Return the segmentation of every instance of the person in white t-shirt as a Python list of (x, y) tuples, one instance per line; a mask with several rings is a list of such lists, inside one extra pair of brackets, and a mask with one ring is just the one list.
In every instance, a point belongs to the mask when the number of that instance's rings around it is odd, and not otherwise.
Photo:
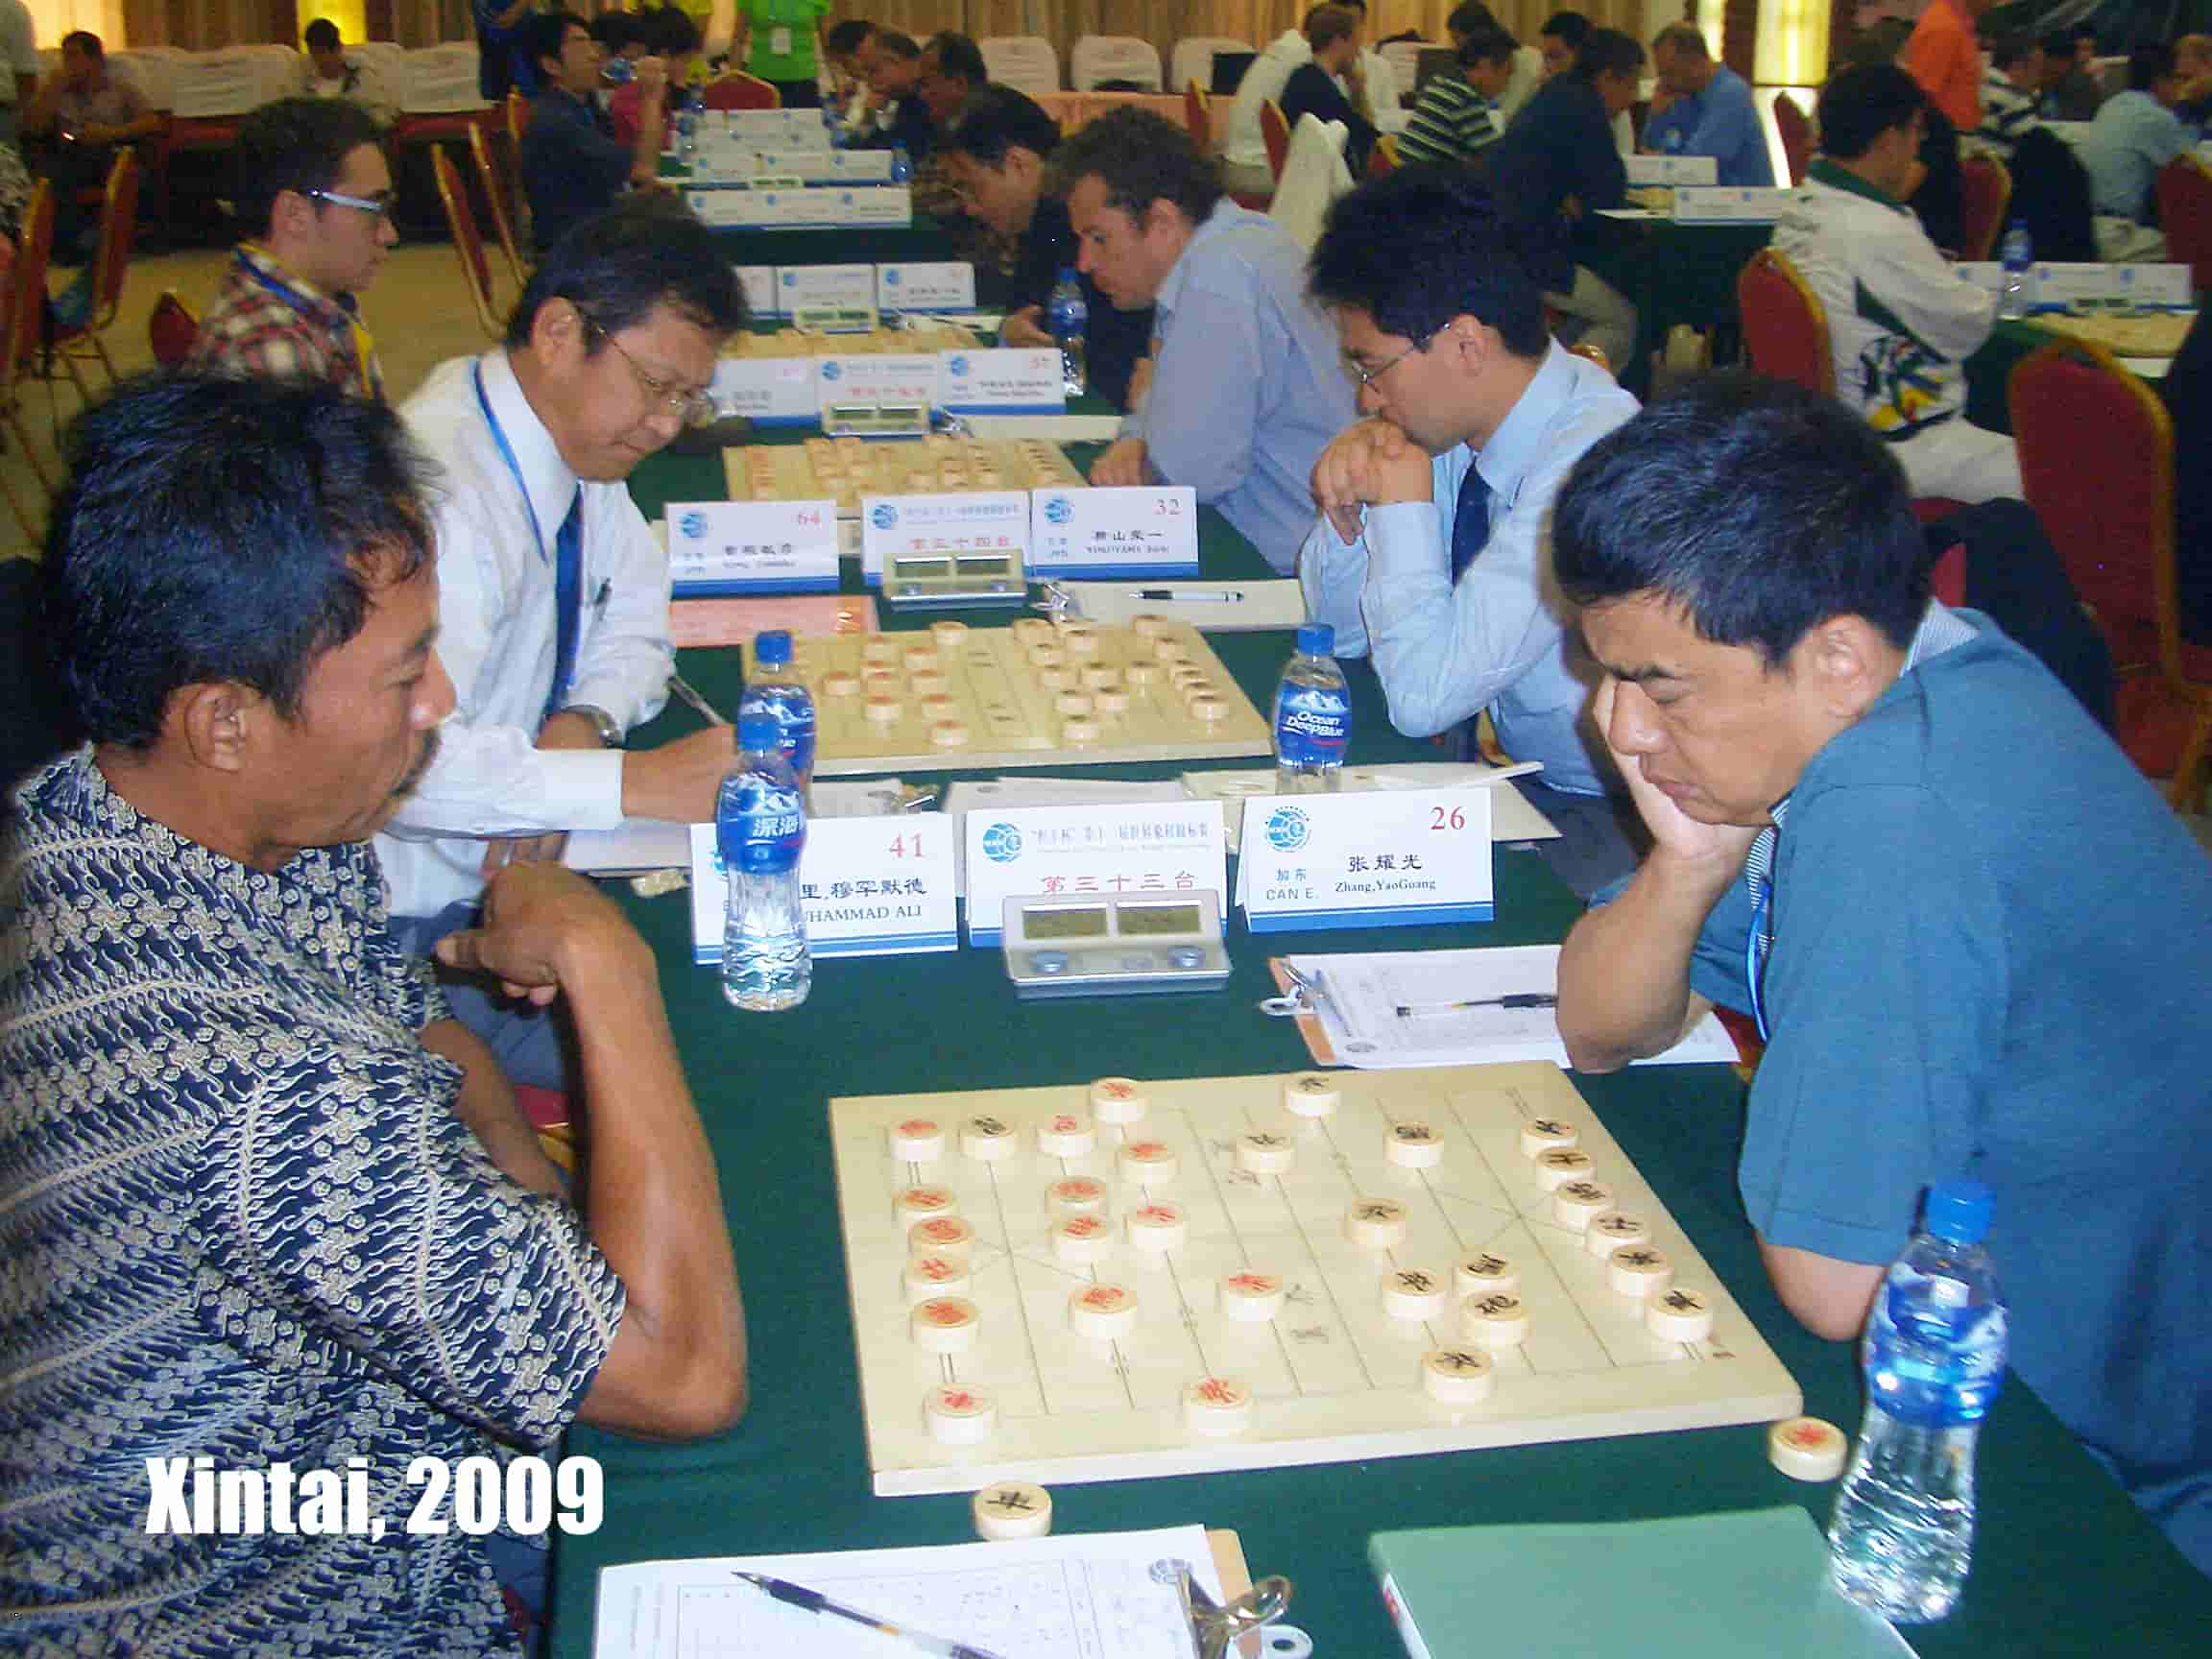
[(13, 141), (17, 136), (21, 112), (32, 100), (39, 71), (35, 23), (23, 0), (0, 0), (0, 141)]

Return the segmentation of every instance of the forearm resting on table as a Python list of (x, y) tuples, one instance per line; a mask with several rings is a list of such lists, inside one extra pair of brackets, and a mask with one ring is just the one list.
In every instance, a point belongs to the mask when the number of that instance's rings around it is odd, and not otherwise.
[(557, 1196), (565, 1192), (559, 1171), (542, 1149), (495, 1057), (481, 1040), (458, 1021), (450, 1018), (432, 1022), (420, 1033), (421, 1046), (460, 1067), (463, 1076), (454, 1113), (469, 1126), (496, 1166), (523, 1188)]
[(1757, 1238), (1764, 1265), (1780, 1300), (1804, 1328), (1829, 1340), (1854, 1340), (1862, 1332), (1874, 1295), (1886, 1271), (1883, 1266), (1840, 1260), (1791, 1246), (1775, 1245), (1760, 1235)]
[(581, 1408), (584, 1421), (654, 1438), (685, 1438), (723, 1431), (740, 1419), (748, 1400), (745, 1320), (713, 1161), (685, 1079), (664, 1013), (651, 950), (633, 934), (596, 939), (580, 948), (561, 978), (579, 1030), (586, 1097), (591, 1102), (591, 1136), (583, 1204), (591, 1237), (625, 1283), (628, 1302), (613, 1346)]
[(1562, 945), (1558, 970), (1558, 1027), (1575, 1069), (1588, 1072), (1607, 1072), (1672, 1046), (1712, 1006), (1690, 989), (1688, 967), (1701, 927), (1729, 877), (1724, 872), (1683, 863), (1656, 852), (1645, 861), (1619, 900), (1584, 914)]

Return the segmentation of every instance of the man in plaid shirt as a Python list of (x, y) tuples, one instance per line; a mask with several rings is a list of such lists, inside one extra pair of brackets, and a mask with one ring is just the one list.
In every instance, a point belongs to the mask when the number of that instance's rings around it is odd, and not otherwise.
[(348, 99), (281, 99), (253, 111), (239, 129), (236, 207), (243, 222), (262, 226), (260, 237), (240, 243), (192, 352), (190, 367), (236, 373), (325, 381), (359, 397), (382, 400), (385, 391), (373, 342), (359, 316), (357, 294), (371, 282), (397, 237), (391, 222), (392, 180), (373, 117)]

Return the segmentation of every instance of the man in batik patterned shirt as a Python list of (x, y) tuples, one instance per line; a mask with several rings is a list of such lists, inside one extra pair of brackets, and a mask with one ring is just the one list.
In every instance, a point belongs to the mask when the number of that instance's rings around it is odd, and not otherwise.
[[(413, 1459), (546, 1454), (572, 1419), (665, 1438), (721, 1431), (744, 1409), (744, 1320), (711, 1160), (674, 1054), (647, 947), (591, 885), (549, 863), (512, 866), (489, 886), (484, 924), (445, 943), (441, 954), (574, 1010), (594, 1145), (578, 1214), (482, 1046), (446, 1016), (441, 993), (393, 944), (371, 837), (427, 764), (453, 692), (435, 653), (437, 589), (416, 463), (386, 408), (301, 383), (188, 376), (128, 386), (82, 419), (54, 528), (50, 600), (58, 655), (92, 742), (20, 786), (0, 884), (0, 1647), (51, 1655), (458, 1655), (519, 1650), (499, 1589), (522, 1577), (520, 1540), (410, 1533)], [(287, 1464), (301, 1494), (316, 1471), (358, 1476), (382, 1532), (198, 1531), (169, 1494), (201, 1458), (214, 1475)]]
[(242, 224), (258, 228), (254, 238), (239, 243), (191, 354), (190, 367), (216, 372), (326, 381), (352, 395), (382, 399), (383, 380), (372, 339), (361, 319), (358, 295), (371, 284), (397, 238), (392, 222), (393, 181), (373, 117), (350, 100), (293, 97), (260, 107), (240, 125), (235, 208)]

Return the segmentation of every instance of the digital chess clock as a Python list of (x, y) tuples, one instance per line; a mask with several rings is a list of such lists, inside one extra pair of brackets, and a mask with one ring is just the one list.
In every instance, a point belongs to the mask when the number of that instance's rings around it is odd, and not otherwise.
[(1206, 891), (1157, 897), (1112, 896), (1065, 898), (1009, 897), (1005, 902), (1001, 946), (1009, 976), (1020, 998), (1032, 998), (1215, 990), (1226, 985), (1231, 967), (1223, 943), (1218, 895)]

